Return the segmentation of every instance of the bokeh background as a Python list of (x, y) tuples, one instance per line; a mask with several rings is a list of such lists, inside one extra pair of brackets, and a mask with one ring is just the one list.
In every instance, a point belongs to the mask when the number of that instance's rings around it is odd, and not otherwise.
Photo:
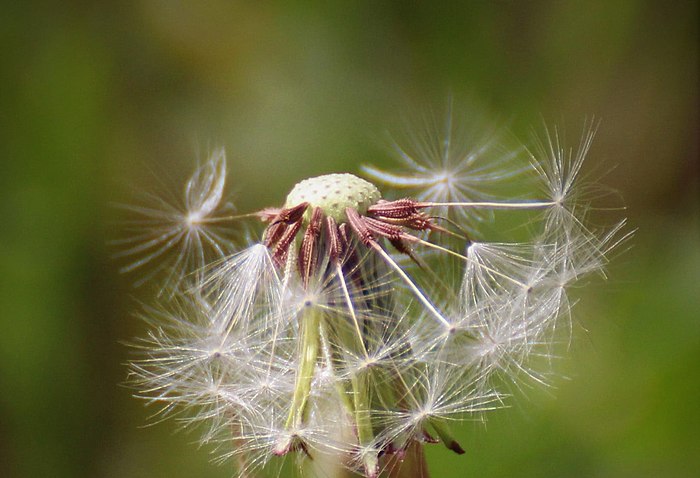
[(231, 467), (211, 465), (208, 450), (193, 447), (194, 436), (175, 432), (173, 422), (142, 428), (151, 412), (123, 386), (130, 351), (120, 343), (143, 334), (143, 326), (132, 314), (140, 294), (119, 271), (107, 242), (119, 233), (112, 203), (127, 201), (131, 190), (147, 187), (154, 171), (182, 182), (195, 162), (217, 146), (227, 147), (235, 200), (242, 211), (278, 203), (298, 179), (331, 171), (357, 171), (368, 160), (380, 165), (388, 156), (380, 145), (385, 135), (411, 108), (444, 103), (449, 95), (477, 103), (481, 117), (503, 119), (511, 132), (520, 137), (542, 122), (571, 124), (568, 135), (574, 142), (584, 118), (594, 116), (602, 121), (589, 160), (597, 170), (608, 171), (605, 182), (624, 197), (631, 228), (639, 228), (630, 248), (612, 263), (609, 281), (582, 290), (573, 345), (557, 365), (561, 377), (550, 390), (533, 389), (482, 424), (468, 424), (459, 431), (467, 454), (458, 458), (435, 446), (429, 454), (434, 477), (691, 477), (700, 469), (700, 239), (698, 135), (698, 1), (662, 1), (326, 2), (50, 1), (2, 2), (0, 27), (0, 477), (231, 477)]

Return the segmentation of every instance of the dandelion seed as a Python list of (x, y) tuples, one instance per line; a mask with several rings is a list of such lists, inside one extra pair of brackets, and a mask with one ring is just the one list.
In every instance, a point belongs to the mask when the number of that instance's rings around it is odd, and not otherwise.
[[(477, 192), (485, 181), (509, 179), (515, 172), (504, 162), (481, 164), (483, 151), (495, 147), (488, 143), (469, 153), (459, 147), (449, 121), (441, 144), (420, 143), (420, 159), (402, 150), (401, 159), (413, 173), (392, 174), (370, 167), (364, 169), (371, 177), (415, 192), (415, 198), (386, 199), (374, 184), (351, 174), (329, 174), (300, 181), (289, 193), (284, 204), (230, 220), (255, 219), (265, 225), (261, 241), (226, 255), (228, 239), (208, 229), (218, 223), (225, 178), (223, 152), (195, 173), (185, 189), (185, 210), (162, 217), (151, 210), (138, 210), (148, 217), (174, 219), (148, 235), (137, 238), (125, 255), (147, 254), (129, 268), (135, 268), (158, 259), (166, 249), (179, 247), (175, 265), (194, 267), (199, 273), (186, 277), (190, 285), (173, 296), (169, 310), (149, 309), (143, 313), (153, 330), (139, 346), (146, 356), (132, 365), (134, 380), (144, 397), (160, 404), (162, 416), (178, 415), (185, 425), (202, 422), (209, 424), (201, 442), (213, 443), (224, 457), (236, 460), (241, 476), (257, 476), (289, 456), (299, 457), (302, 472), (312, 475), (321, 465), (344, 469), (372, 478), (386, 472), (396, 477), (428, 476), (422, 447), (436, 442), (459, 454), (465, 452), (450, 430), (453, 424), (501, 406), (508, 397), (496, 387), (505, 380), (518, 388), (523, 381), (546, 382), (546, 374), (535, 367), (531, 357), (552, 357), (557, 328), (568, 320), (572, 304), (566, 292), (580, 277), (603, 270), (609, 251), (625, 239), (623, 222), (603, 232), (585, 224), (587, 206), (577, 194), (581, 165), (593, 135), (587, 132), (577, 154), (565, 153), (555, 136), (528, 158), (544, 188), (527, 199), (498, 199)], [(479, 221), (502, 209), (524, 214), (532, 235), (530, 241), (504, 243), (470, 236)], [(202, 244), (217, 245), (214, 263), (202, 253)]]
[(402, 168), (400, 172), (388, 171), (371, 166), (363, 166), (363, 172), (373, 179), (392, 188), (409, 191), (415, 199), (424, 202), (446, 204), (433, 208), (432, 212), (439, 216), (454, 218), (467, 230), (476, 231), (479, 222), (492, 219), (491, 211), (485, 208), (471, 209), (448, 207), (449, 203), (485, 201), (497, 198), (494, 187), (524, 171), (515, 165), (515, 161), (522, 153), (522, 147), (504, 147), (501, 143), (503, 137), (493, 128), (486, 128), (472, 124), (467, 125), (453, 113), (452, 101), (450, 101), (443, 121), (430, 117), (426, 118), (426, 132), (422, 135), (410, 134), (406, 139), (406, 144), (395, 143), (396, 160)]
[(153, 267), (137, 282), (137, 286), (161, 272), (165, 274), (162, 289), (175, 289), (187, 273), (202, 271), (205, 266), (223, 258), (235, 249), (224, 227), (233, 212), (233, 205), (224, 201), (226, 173), (226, 159), (224, 151), (220, 149), (214, 152), (206, 163), (196, 170), (186, 185), (183, 200), (170, 202), (167, 198), (145, 193), (144, 205), (122, 207), (134, 217), (125, 222), (126, 238), (112, 242), (122, 250), (115, 256), (128, 258), (130, 262), (121, 268), (122, 272), (130, 272)]

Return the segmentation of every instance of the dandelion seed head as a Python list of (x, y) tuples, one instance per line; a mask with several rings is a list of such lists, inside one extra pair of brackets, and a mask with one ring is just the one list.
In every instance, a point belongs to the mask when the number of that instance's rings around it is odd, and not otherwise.
[[(354, 208), (361, 214), (367, 213), (368, 207), (376, 203), (381, 197), (379, 190), (371, 183), (352, 174), (344, 173), (342, 174), (329, 174), (303, 180), (295, 185), (287, 197), (285, 207), (292, 207), (304, 203), (308, 203), (311, 209), (317, 207), (321, 209), (327, 217), (332, 217), (337, 223), (343, 223), (347, 221), (346, 208)], [(307, 219), (311, 216), (307, 212)]]
[[(518, 148), (495, 160), (497, 135), (480, 136), (472, 145), (460, 139), (451, 114), (440, 136), (418, 139), (411, 149), (399, 150), (404, 171), (394, 174), (368, 166), (364, 172), (373, 179), (412, 195), (388, 200), (375, 185), (352, 174), (326, 174), (301, 181), (286, 195), (285, 204), (231, 219), (263, 222), (262, 239), (230, 249), (219, 247), (213, 257), (203, 254), (202, 244), (225, 244), (229, 237), (212, 235), (212, 225), (219, 222), (225, 186), (225, 160), (221, 152), (195, 172), (186, 185), (183, 209), (169, 211), (163, 232), (136, 238), (127, 256), (149, 251), (134, 267), (159, 259), (168, 249), (179, 248), (178, 265), (199, 268), (164, 308), (149, 308), (142, 313), (152, 329), (137, 345), (144, 357), (131, 365), (133, 380), (145, 398), (160, 404), (162, 417), (177, 416), (185, 426), (201, 422), (209, 424), (200, 441), (214, 444), (239, 465), (241, 475), (267, 467), (277, 471), (276, 459), (289, 455), (316, 463), (322, 461), (374, 478), (429, 443), (439, 443), (458, 454), (465, 453), (450, 431), (452, 425), (504, 406), (508, 395), (497, 387), (505, 383), (518, 390), (526, 383), (546, 383), (549, 374), (537, 365), (553, 360), (561, 329), (568, 329), (574, 301), (567, 294), (581, 278), (604, 271), (610, 251), (626, 238), (623, 221), (607, 229), (587, 224), (588, 202), (582, 201), (580, 168), (593, 136), (589, 129), (576, 152), (565, 149), (550, 133), (531, 151)], [(496, 209), (524, 215), (529, 239), (506, 242), (477, 234), (483, 221), (497, 220)], [(513, 159), (522, 155), (542, 187), (525, 198), (500, 198), (486, 191), (488, 184), (506, 181), (524, 172)]]

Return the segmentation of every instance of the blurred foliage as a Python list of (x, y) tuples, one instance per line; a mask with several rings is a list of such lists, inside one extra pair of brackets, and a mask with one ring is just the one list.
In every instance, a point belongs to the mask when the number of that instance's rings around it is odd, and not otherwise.
[[(194, 436), (172, 433), (173, 423), (141, 428), (150, 413), (122, 387), (129, 350), (119, 343), (141, 333), (142, 325), (130, 315), (141, 292), (130, 287), (131, 278), (120, 276), (106, 244), (118, 229), (110, 203), (129, 201), (129, 185), (149, 185), (151, 170), (182, 180), (195, 159), (222, 144), (230, 154), (235, 197), (242, 211), (277, 204), (299, 178), (339, 170), (357, 171), (363, 161), (383, 162), (385, 133), (424, 104), (443, 104), (448, 94), (477, 103), (480, 116), (499, 118), (519, 137), (544, 120), (576, 125), (588, 114), (603, 119), (589, 162), (624, 199), (632, 226), (639, 229), (632, 248), (613, 262), (609, 281), (583, 290), (573, 345), (558, 365), (562, 376), (551, 390), (534, 389), (512, 401), (516, 408), (490, 414), (485, 426), (478, 422), (461, 430), (468, 454), (460, 459), (436, 447), (429, 452), (435, 477), (588, 477), (693, 476), (699, 468), (700, 391), (700, 239), (698, 135), (698, 2), (646, 1), (412, 2), (190, 2), (155, 0), (123, 1), (5, 2), (0, 22), (3, 49), (0, 73), (0, 303), (3, 309), (0, 347), (0, 477), (142, 477), (231, 476), (232, 468), (211, 466), (207, 452), (191, 446)], [(569, 138), (577, 139), (578, 129), (567, 127)]]

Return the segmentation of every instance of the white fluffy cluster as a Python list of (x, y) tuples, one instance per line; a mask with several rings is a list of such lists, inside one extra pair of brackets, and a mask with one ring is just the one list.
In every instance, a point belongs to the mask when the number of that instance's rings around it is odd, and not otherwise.
[[(513, 180), (513, 169), (498, 172), (492, 165), (479, 165), (479, 149), (458, 148), (443, 139), (431, 153), (416, 156), (400, 151), (405, 170), (394, 174), (367, 167), (368, 175), (390, 186), (409, 187), (419, 200), (433, 202), (437, 217), (465, 234), (420, 233), (410, 260), (386, 244), (382, 254), (356, 243), (361, 259), (352, 271), (321, 267), (325, 271), (304, 287), (290, 257), (283, 268), (276, 265), (266, 245), (251, 244), (224, 258), (188, 280), (181, 267), (205, 267), (204, 245), (223, 252), (218, 233), (208, 232), (205, 219), (217, 210), (222, 199), (225, 173), (222, 155), (217, 154), (187, 183), (186, 213), (173, 214), (173, 225), (150, 231), (127, 254), (145, 253), (133, 266), (156, 260), (167, 248), (178, 248), (173, 276), (180, 279), (168, 302), (143, 314), (152, 327), (147, 338), (139, 342), (145, 356), (132, 364), (133, 377), (143, 396), (162, 405), (164, 415), (177, 415), (185, 424), (204, 422), (203, 442), (215, 443), (220, 456), (235, 458), (244, 477), (281, 464), (281, 455), (294, 455), (315, 466), (342, 467), (369, 476), (400, 465), (419, 444), (438, 440), (455, 451), (462, 451), (448, 430), (450, 424), (503, 405), (506, 395), (497, 386), (527, 378), (544, 382), (546, 370), (535, 370), (532, 357), (550, 357), (552, 345), (561, 338), (556, 327), (568, 324), (571, 306), (566, 290), (583, 276), (603, 270), (608, 252), (619, 242), (622, 223), (599, 232), (583, 224), (589, 205), (577, 201), (577, 178), (593, 134), (587, 133), (577, 151), (564, 150), (554, 135), (533, 152), (519, 151), (527, 160), (518, 177), (534, 177), (539, 184), (529, 198), (499, 200), (481, 189)], [(504, 209), (513, 235), (529, 234), (526, 242), (489, 242), (489, 237), (477, 235), (479, 221), (463, 219), (495, 210), (495, 228)], [(337, 274), (361, 275), (363, 288), (352, 286), (358, 282)], [(311, 386), (304, 386), (303, 374), (310, 375)]]

